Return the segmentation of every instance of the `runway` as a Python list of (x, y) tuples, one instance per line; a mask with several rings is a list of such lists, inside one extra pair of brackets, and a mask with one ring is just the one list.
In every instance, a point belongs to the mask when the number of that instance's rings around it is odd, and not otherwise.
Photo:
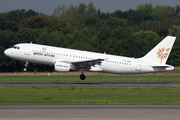
[[(71, 119), (92, 120), (110, 120), (108, 119), (115, 120), (163, 120), (167, 119), (172, 120), (180, 120), (180, 105), (41, 105), (37, 105), (31, 106), (33, 105), (19, 106), (9, 106), (3, 105), (5, 106), (0, 106), (0, 120), (55, 120), (67, 120)], [(161, 82), (163, 83), (145, 82), (131, 82), (127, 83), (117, 82), (116, 83), (110, 82), (105, 82), (101, 83), (97, 82), (93, 83), (81, 82), (78, 83), (74, 82), (58, 83), (60, 82), (38, 83), (30, 83), (23, 82), (19, 83), (0, 83), (0, 86), (62, 86), (60, 87), (67, 86), (97, 86), (101, 87), (105, 86), (124, 87), (180, 87), (180, 83), (169, 83)]]
[(151, 119), (158, 120), (163, 120), (167, 119), (174, 120), (179, 120), (180, 118), (180, 105), (45, 105), (41, 106), (37, 105), (39, 106), (0, 106), (0, 119), (7, 120), (16, 120), (14, 119), (22, 120), (26, 119), (27, 120), (60, 120), (74, 119), (93, 120), (110, 120), (108, 119), (115, 120), (120, 120), (118, 119), (125, 120), (153, 120)]
[(30, 83), (25, 82), (17, 83), (10, 83), (6, 82), (8, 83), (0, 83), (0, 86), (62, 86), (60, 87), (67, 86), (95, 86), (104, 87), (102, 86), (109, 87), (180, 87), (180, 81), (179, 83), (171, 82), (43, 82), (45, 83), (41, 82), (42, 83), (38, 82), (37, 83), (33, 82), (35, 83), (29, 82)]

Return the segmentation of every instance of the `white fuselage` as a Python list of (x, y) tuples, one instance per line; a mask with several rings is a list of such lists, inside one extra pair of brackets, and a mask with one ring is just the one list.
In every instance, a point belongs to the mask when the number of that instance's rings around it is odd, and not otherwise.
[(78, 50), (69, 49), (65, 48), (55, 47), (44, 45), (32, 44), (26, 43), (16, 44), (16, 48), (11, 48), (7, 49), (4, 53), (9, 57), (18, 60), (25, 61), (42, 64), (50, 65), (54, 65), (56, 61), (68, 61), (69, 63), (77, 61), (86, 61), (98, 59), (105, 59), (101, 63), (91, 67), (94, 69), (89, 69), (89, 71), (99, 71), (108, 73), (121, 74), (138, 74), (143, 73), (160, 72), (174, 70), (174, 66), (162, 67), (153, 67), (151, 66), (159, 64), (154, 61), (141, 58), (136, 59), (134, 58), (124, 57), (113, 55), (90, 52)]

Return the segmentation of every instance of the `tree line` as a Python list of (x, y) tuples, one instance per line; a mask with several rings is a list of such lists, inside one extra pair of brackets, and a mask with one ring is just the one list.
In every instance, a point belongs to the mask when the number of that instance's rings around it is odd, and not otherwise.
[[(0, 13), (0, 72), (19, 72), (23, 71), (24, 66), (24, 62), (13, 60), (9, 58), (4, 55), (4, 50), (18, 43), (28, 43), (32, 42), (37, 44), (41, 44), (75, 49), (97, 52), (123, 56), (133, 57), (137, 58), (143, 56), (149, 51), (165, 37), (168, 35), (176, 36), (177, 38), (170, 55), (167, 63), (176, 66), (180, 66), (180, 4), (175, 7), (167, 6), (159, 6), (153, 7), (152, 4), (144, 4), (138, 5), (135, 10), (131, 9), (125, 11), (117, 10), (111, 13), (107, 12), (108, 13), (101, 12), (101, 10), (95, 8), (93, 3), (90, 2), (87, 6), (83, 2), (77, 6), (70, 5), (69, 7), (63, 5), (55, 8), (53, 13), (49, 16), (43, 13), (39, 13), (32, 10), (19, 9), (10, 11), (6, 13)], [(53, 67), (44, 65), (29, 64), (28, 71), (41, 71), (39, 72), (53, 71)]]

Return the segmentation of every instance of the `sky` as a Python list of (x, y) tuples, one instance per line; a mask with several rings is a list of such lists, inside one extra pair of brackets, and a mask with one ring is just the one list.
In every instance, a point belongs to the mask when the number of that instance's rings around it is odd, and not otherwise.
[(110, 13), (115, 11), (116, 10), (120, 10), (125, 11), (131, 9), (136, 9), (137, 6), (141, 4), (152, 3), (153, 7), (158, 6), (156, 5), (165, 6), (170, 6), (175, 7), (176, 5), (180, 5), (180, 0), (0, 0), (0, 13), (7, 12), (18, 9), (24, 9), (28, 10), (31, 9), (37, 12), (41, 12), (46, 14), (48, 15), (52, 15), (53, 11), (54, 11), (55, 7), (64, 5), (68, 7), (72, 4), (72, 5), (77, 6), (81, 3), (88, 5), (90, 1), (91, 2), (94, 3), (95, 8), (101, 10), (101, 12), (108, 12)]

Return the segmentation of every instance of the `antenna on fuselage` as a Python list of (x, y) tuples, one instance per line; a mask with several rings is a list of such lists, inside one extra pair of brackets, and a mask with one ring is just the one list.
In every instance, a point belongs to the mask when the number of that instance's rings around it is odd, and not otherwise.
[(29, 43), (32, 44), (32, 42)]

